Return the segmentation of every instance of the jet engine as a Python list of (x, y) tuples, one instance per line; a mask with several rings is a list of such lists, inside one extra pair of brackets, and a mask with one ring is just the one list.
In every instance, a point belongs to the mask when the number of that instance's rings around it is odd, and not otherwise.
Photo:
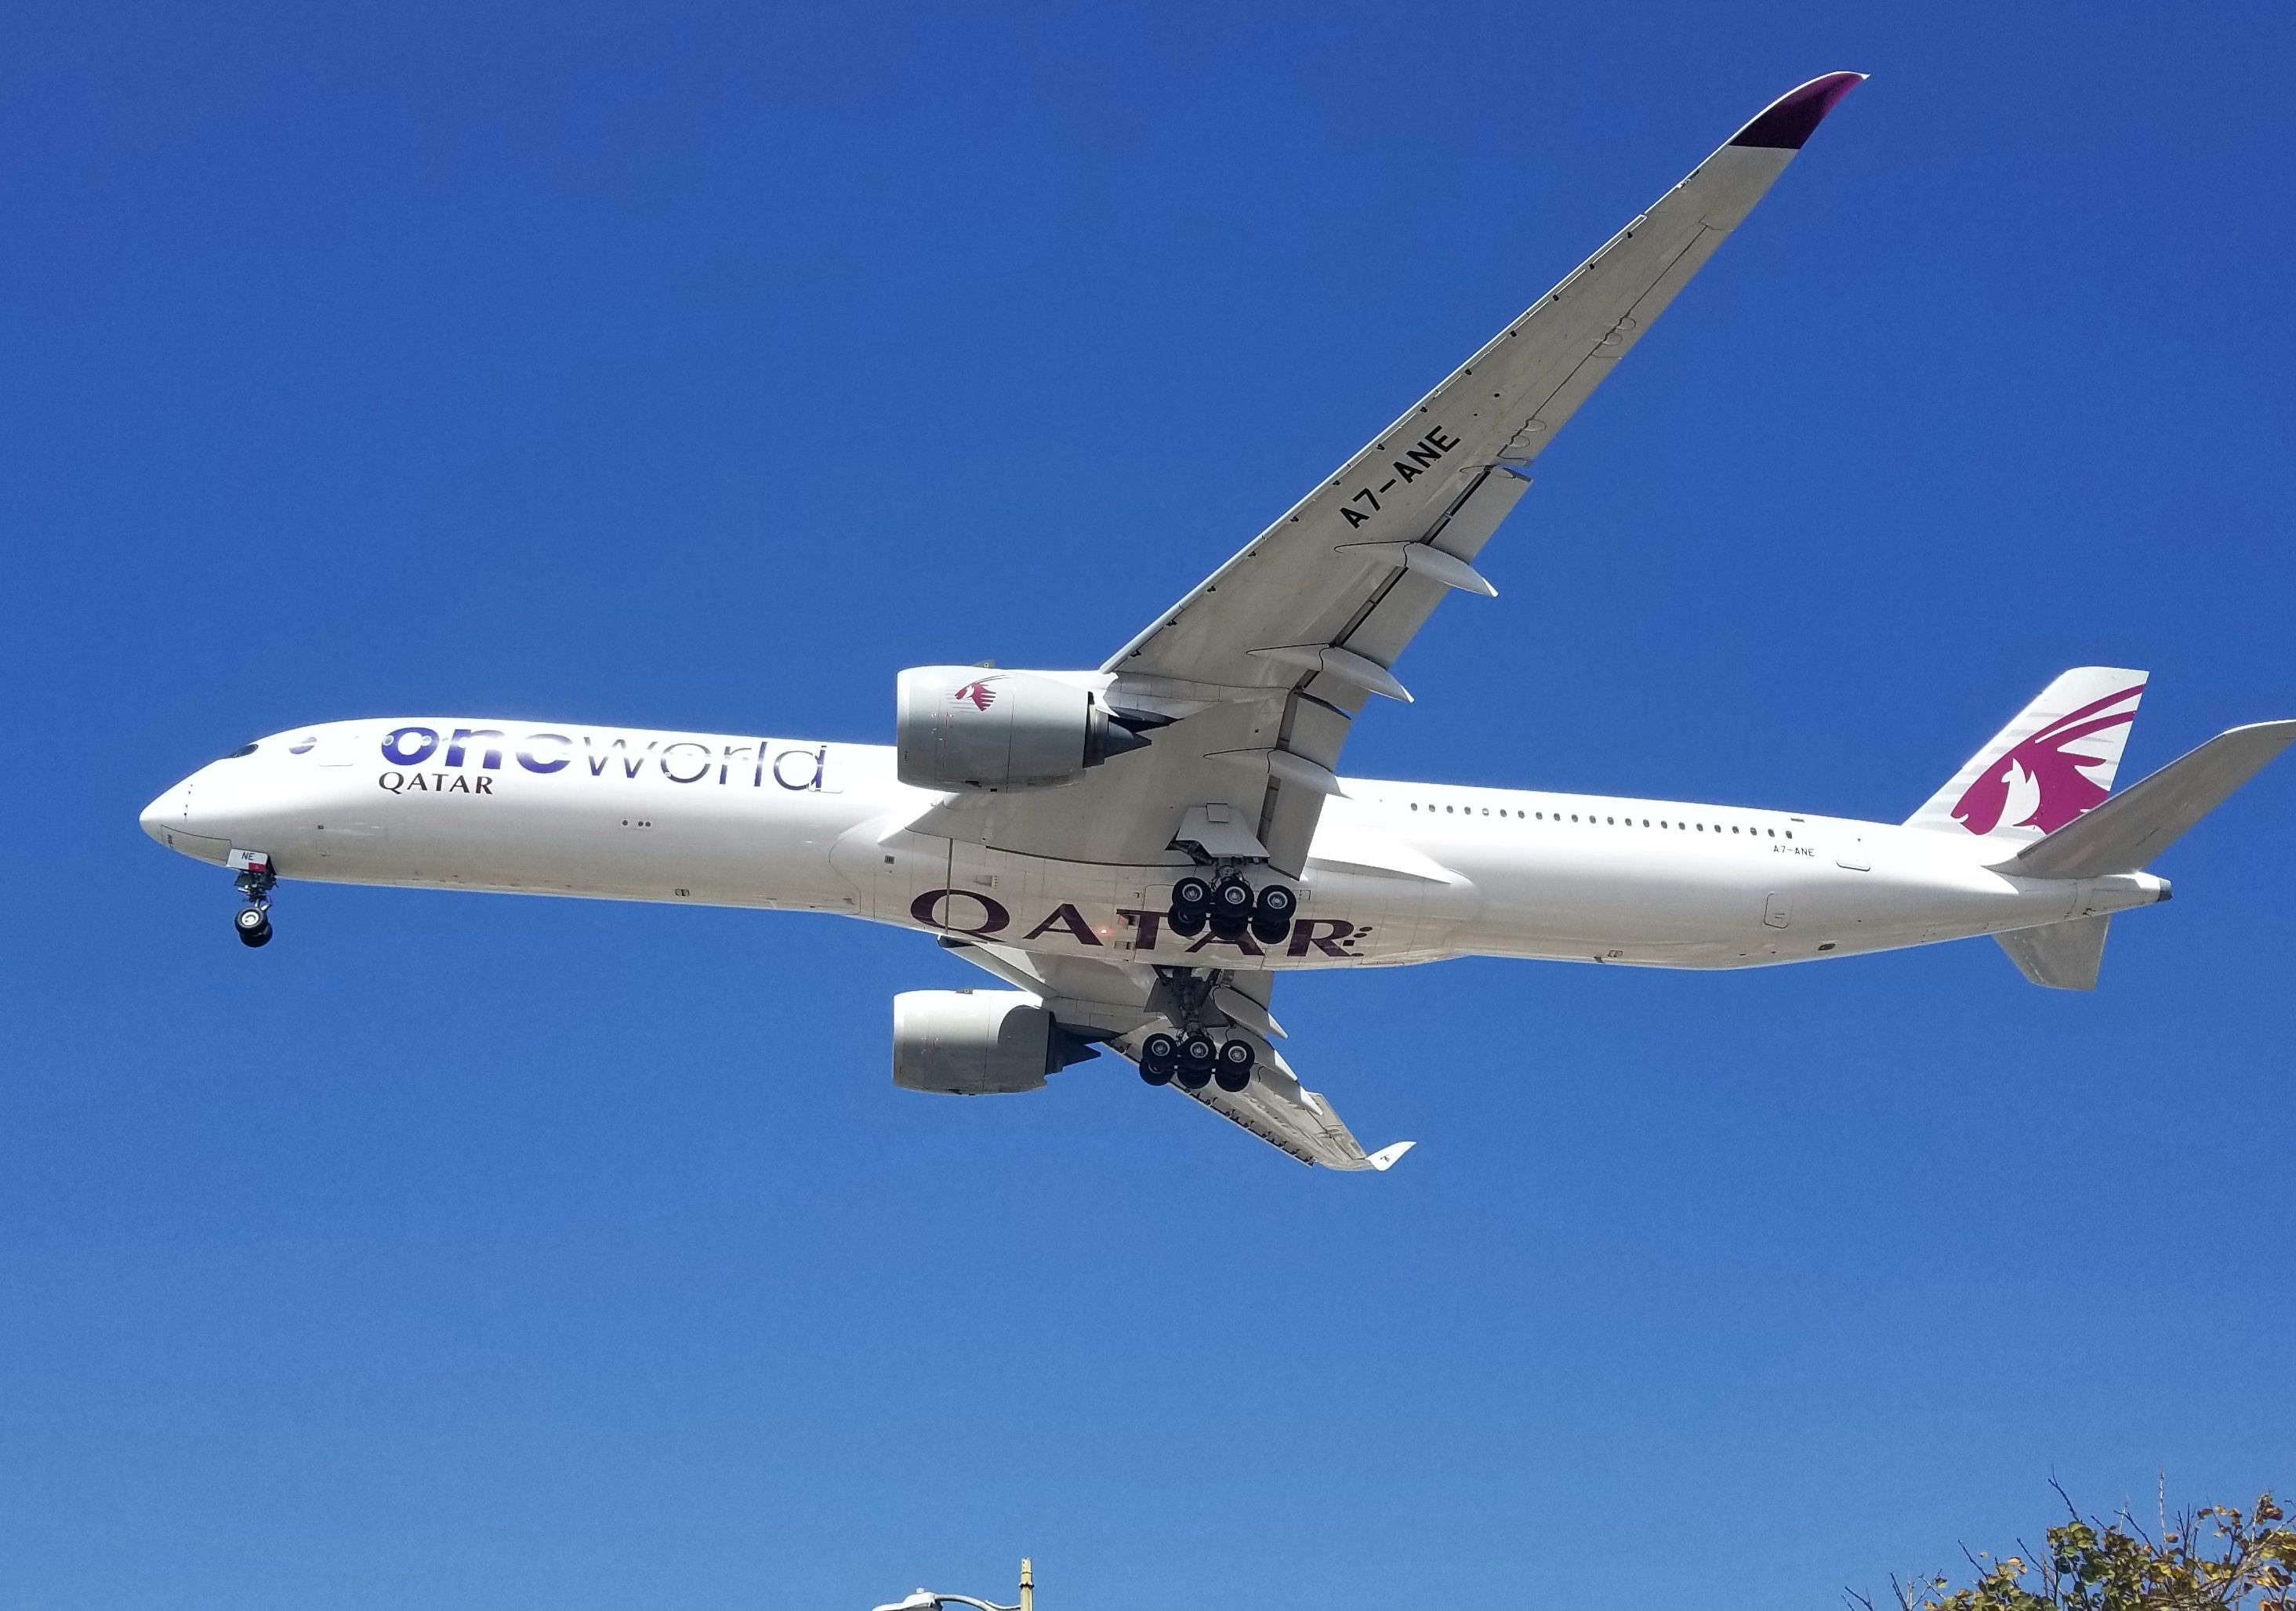
[(1010, 1093), (1041, 1088), (1048, 1074), (1098, 1055), (1089, 1044), (1060, 1024), (1029, 994), (1015, 990), (922, 990), (900, 993), (894, 998), (893, 1075), (896, 1085), (910, 1089), (962, 1095)]
[(944, 666), (911, 669), (900, 673), (898, 683), (898, 776), (903, 783), (920, 788), (996, 790), (1067, 784), (1112, 756), (1142, 748), (1149, 742), (1086, 689), (1034, 673)]

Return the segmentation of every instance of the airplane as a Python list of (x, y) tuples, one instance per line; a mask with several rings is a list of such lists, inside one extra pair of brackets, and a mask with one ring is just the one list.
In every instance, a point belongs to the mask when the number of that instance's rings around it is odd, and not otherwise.
[(1280, 1051), (1272, 987), (1285, 971), (1400, 966), (1472, 955), (1697, 969), (1764, 967), (1991, 934), (2037, 985), (2092, 989), (2112, 916), (2170, 897), (2151, 861), (2296, 738), (2296, 720), (2234, 727), (2118, 795), (2111, 793), (2146, 674), (2089, 666), (2061, 674), (1901, 825), (1721, 805), (1343, 777), (1335, 770), (1353, 722), (1373, 698), (1409, 703), (1394, 664), (1442, 599), (1496, 595), (1474, 562), (1528, 486), (1527, 467), (1777, 178), (1861, 74), (1830, 72), (1782, 95), (1305, 497), (1094, 671), (927, 666), (898, 675), (893, 745), (424, 715), (324, 723), (250, 743), (166, 790), (140, 817), (152, 838), (235, 874), (237, 936), (250, 948), (270, 941), (272, 892), (282, 878), (832, 912), (925, 933), (992, 977), (994, 988), (905, 991), (893, 1000), (892, 1078), (904, 1089), (966, 1095), (1028, 1091), (1103, 1048), (1305, 1163), (1383, 1171), (1413, 1143), (1366, 1149)]

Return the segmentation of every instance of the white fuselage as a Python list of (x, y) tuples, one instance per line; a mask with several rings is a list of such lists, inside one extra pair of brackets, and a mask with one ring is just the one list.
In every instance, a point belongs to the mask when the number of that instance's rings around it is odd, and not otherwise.
[(189, 855), (222, 864), (234, 850), (266, 853), (281, 878), (836, 912), (932, 933), (958, 933), (1045, 953), (1232, 969), (1376, 966), (1480, 955), (1702, 968), (1746, 966), (1883, 949), (2034, 926), (2162, 900), (2166, 883), (2143, 874), (2088, 880), (2025, 880), (1988, 869), (1968, 845), (1937, 832), (1829, 818), (1678, 802), (1353, 779), (1324, 809), (1289, 940), (1277, 945), (1175, 936), (1163, 920), (1173, 881), (1192, 867), (1182, 851), (1150, 866), (1050, 861), (915, 832), (907, 826), (948, 798), (899, 784), (890, 747), (421, 717), (324, 725), (285, 733), (202, 769), (154, 801), (141, 819), (152, 836)]

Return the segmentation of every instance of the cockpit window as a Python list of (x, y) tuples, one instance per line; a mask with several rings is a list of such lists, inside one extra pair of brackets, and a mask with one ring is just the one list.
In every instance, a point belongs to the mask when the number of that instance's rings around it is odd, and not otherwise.
[(229, 753), (223, 759), (237, 759), (254, 753), (258, 748), (258, 743), (250, 743)]

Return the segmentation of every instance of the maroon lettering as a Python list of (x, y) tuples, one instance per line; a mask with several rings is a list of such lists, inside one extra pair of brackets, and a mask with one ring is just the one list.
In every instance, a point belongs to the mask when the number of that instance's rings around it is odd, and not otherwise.
[(1152, 952), (1156, 948), (1161, 925), (1167, 914), (1160, 911), (1119, 908), (1117, 916), (1132, 921), (1138, 933), (1137, 950)]
[(1063, 903), (1037, 925), (1024, 934), (1023, 940), (1035, 940), (1055, 927), (1065, 929), (1073, 939), (1084, 945), (1100, 947), (1103, 943), (1073, 904)]
[(1303, 918), (1295, 923), (1286, 953), (1292, 958), (1304, 958), (1311, 946), (1328, 956), (1344, 958), (1351, 955), (1339, 943), (1343, 937), (1352, 937), (1355, 925), (1349, 920), (1321, 918)]
[[(1000, 932), (1010, 925), (1010, 914), (1002, 905), (989, 897), (967, 891), (946, 888), (925, 892), (912, 903), (911, 915), (919, 924), (981, 938)], [(982, 909), (979, 924), (970, 927), (955, 923), (950, 905), (959, 897), (977, 902)]]

